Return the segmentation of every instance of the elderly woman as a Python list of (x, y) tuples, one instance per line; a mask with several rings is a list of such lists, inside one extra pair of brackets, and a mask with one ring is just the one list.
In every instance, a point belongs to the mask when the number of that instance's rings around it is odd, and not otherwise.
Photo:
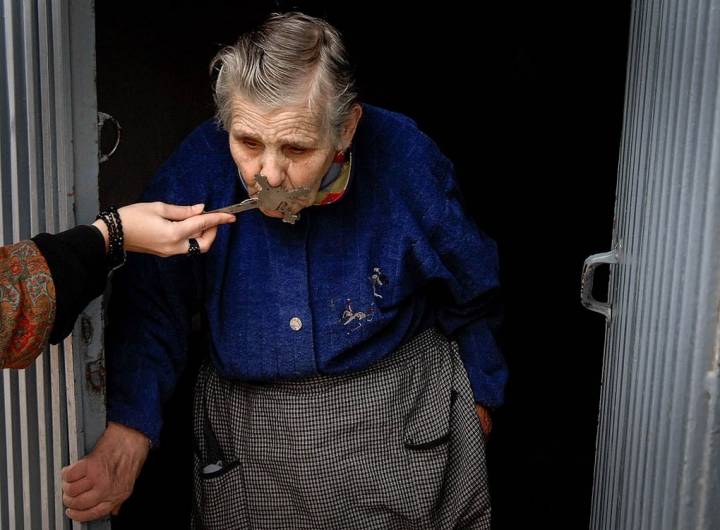
[(214, 248), (201, 259), (164, 261), (136, 256), (117, 278), (108, 337), (108, 428), (91, 455), (63, 471), (65, 502), (71, 517), (82, 522), (117, 510), (130, 493), (151, 446), (159, 442), (163, 410), (187, 357), (193, 307), (200, 306), (207, 326), (210, 355), (197, 378), (194, 414), (195, 459), (194, 526), (205, 528), (489, 528), (490, 513), (481, 418), (487, 420), (485, 408), (500, 405), (507, 371), (492, 336), (498, 283), (495, 245), (480, 233), (462, 209), (451, 164), (409, 118), (358, 102), (345, 52), (337, 31), (324, 21), (295, 13), (272, 16), (264, 25), (221, 52), (215, 60), (217, 121), (207, 121), (189, 136), (152, 182), (146, 198), (176, 202), (201, 201), (215, 209), (243, 201), (257, 208), (238, 215), (235, 225), (220, 228)]

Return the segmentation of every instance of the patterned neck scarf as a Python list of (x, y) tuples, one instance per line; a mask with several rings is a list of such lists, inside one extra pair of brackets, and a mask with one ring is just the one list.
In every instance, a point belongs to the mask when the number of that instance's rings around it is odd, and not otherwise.
[(324, 205), (331, 204), (339, 200), (343, 196), (347, 189), (350, 178), (352, 162), (352, 153), (349, 151), (338, 153), (328, 171), (322, 180), (314, 205)]

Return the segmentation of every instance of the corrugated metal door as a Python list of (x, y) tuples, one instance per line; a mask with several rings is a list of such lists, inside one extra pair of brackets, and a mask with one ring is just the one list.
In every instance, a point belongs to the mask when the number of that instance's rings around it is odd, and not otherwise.
[[(587, 261), (586, 274), (599, 262), (612, 262), (608, 306), (587, 300), (585, 304), (608, 315), (591, 527), (596, 530), (637, 530), (720, 529), (719, 490), (720, 469), (718, 407), (720, 265), (720, 0), (636, 0), (633, 6), (624, 123), (612, 252)], [(584, 277), (584, 294), (588, 296), (592, 278)]]
[[(92, 218), (98, 206), (97, 177), (98, 168), (97, 145), (93, 6), (91, 0), (0, 0), (0, 244), (12, 243), (43, 231), (56, 232)], [(104, 427), (104, 396), (101, 341), (100, 306), (98, 300), (84, 313), (73, 336), (59, 346), (50, 347), (28, 371), (2, 371), (0, 379), (0, 529), (60, 529), (72, 526), (63, 514), (59, 472), (62, 466), (84, 454)], [(108, 523), (94, 523), (93, 528), (109, 527)]]

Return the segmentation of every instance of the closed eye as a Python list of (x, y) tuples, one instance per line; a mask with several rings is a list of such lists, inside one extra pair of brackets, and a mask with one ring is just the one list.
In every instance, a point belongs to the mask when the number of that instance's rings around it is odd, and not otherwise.
[(248, 149), (252, 149), (252, 150), (260, 148), (260, 143), (250, 139), (243, 139), (242, 142), (243, 146), (247, 147)]
[(300, 155), (305, 153), (309, 150), (307, 148), (291, 146), (288, 149), (289, 153), (296, 155)]

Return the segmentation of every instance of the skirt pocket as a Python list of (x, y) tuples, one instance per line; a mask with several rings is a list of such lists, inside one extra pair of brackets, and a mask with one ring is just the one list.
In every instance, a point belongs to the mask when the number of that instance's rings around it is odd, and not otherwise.
[(195, 494), (194, 519), (196, 527), (208, 530), (249, 529), (248, 516), (245, 501), (245, 497), (243, 471), (241, 463), (237, 461), (230, 463), (220, 469), (209, 472), (203, 472), (196, 456), (195, 473)]

